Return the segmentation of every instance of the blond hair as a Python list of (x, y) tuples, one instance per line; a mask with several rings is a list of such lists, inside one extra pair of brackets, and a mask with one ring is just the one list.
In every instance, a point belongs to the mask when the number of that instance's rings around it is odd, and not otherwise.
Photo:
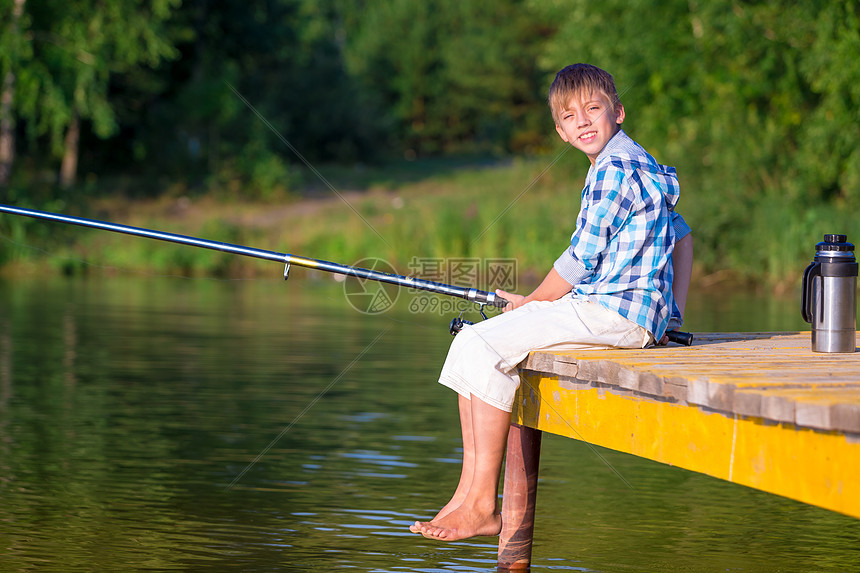
[(578, 63), (566, 67), (558, 72), (549, 90), (548, 101), (554, 121), (559, 124), (558, 113), (568, 105), (571, 98), (583, 94), (589, 94), (597, 91), (601, 92), (608, 97), (613, 113), (620, 101), (612, 75), (598, 67), (588, 64)]

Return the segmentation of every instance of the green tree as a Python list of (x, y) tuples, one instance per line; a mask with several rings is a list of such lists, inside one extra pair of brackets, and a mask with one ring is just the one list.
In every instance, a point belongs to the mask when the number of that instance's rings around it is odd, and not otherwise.
[(31, 134), (36, 137), (47, 134), (54, 153), (62, 157), (59, 180), (62, 187), (69, 187), (76, 177), (82, 121), (101, 139), (116, 134), (117, 126), (110, 98), (111, 78), (140, 66), (157, 66), (163, 59), (173, 57), (177, 54), (165, 36), (164, 24), (180, 0), (139, 0), (132, 2), (117, 0), (31, 0), (25, 5), (26, 17), (22, 19), (31, 48), (17, 62), (26, 73), (17, 85), (15, 115), (24, 119)]
[(24, 13), (25, 0), (12, 0), (11, 5), (4, 5), (0, 14), (8, 14), (7, 23), (2, 35), (0, 35), (0, 73), (2, 78), (2, 87), (0, 87), (0, 186), (6, 185), (10, 176), (14, 159), (15, 147), (15, 120), (14, 107), (17, 76), (21, 61), (26, 59), (28, 46), (22, 31), (22, 17)]
[(386, 138), (370, 98), (366, 97), (343, 67), (343, 39), (354, 12), (351, 4), (336, 1), (286, 0), (227, 1), (215, 5), (204, 0), (185, 2), (173, 25), (188, 30), (183, 41), (176, 43), (183, 56), (169, 67), (170, 87), (163, 95), (162, 104), (146, 119), (150, 136), (145, 147), (153, 150), (153, 161), (171, 173), (188, 180), (192, 186), (205, 185), (220, 189), (242, 189), (246, 196), (275, 197), (291, 187), (297, 172), (291, 165), (302, 161), (297, 154), (310, 162), (369, 160)]
[[(534, 2), (533, 7), (546, 20), (558, 23), (544, 49), (541, 64), (548, 74), (573, 61), (589, 61), (614, 73), (629, 117), (624, 126), (662, 161), (678, 166), (684, 190), (680, 208), (694, 223), (698, 252), (708, 267), (745, 267), (760, 275), (786, 276), (794, 261), (807, 258), (799, 250), (821, 231), (808, 223), (834, 217), (823, 214), (860, 205), (860, 129), (860, 61), (856, 56), (860, 51), (860, 5), (842, 0), (821, 0), (800, 4), (782, 0), (759, 2), (670, 0), (665, 2), (608, 0), (597, 5), (580, 2)], [(685, 203), (687, 194), (695, 194), (695, 200)]]
[(396, 128), (399, 138), (410, 152), (421, 154), (460, 152), (477, 146), (496, 150), (508, 148), (513, 141), (530, 141), (530, 136), (521, 133), (534, 125), (527, 117), (535, 111), (537, 77), (534, 62), (536, 26), (531, 13), (514, 1), (489, 2), (482, 0), (439, 0), (432, 2), (413, 2), (409, 0), (386, 0), (372, 3), (365, 9), (355, 30), (349, 38), (346, 59), (348, 69), (360, 78), (365, 89), (377, 93)]

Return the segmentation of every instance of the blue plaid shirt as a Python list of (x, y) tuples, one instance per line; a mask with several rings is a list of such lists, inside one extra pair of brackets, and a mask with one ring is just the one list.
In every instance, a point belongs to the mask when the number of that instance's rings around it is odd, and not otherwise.
[(581, 197), (581, 207), (570, 246), (553, 264), (560, 276), (573, 285), (572, 296), (593, 300), (645, 328), (659, 341), (664, 333), (675, 305), (671, 289), (673, 279), (671, 257), (676, 238), (673, 209), (679, 198), (680, 191), (674, 167), (662, 166), (640, 146), (620, 130), (606, 145), (589, 171)]

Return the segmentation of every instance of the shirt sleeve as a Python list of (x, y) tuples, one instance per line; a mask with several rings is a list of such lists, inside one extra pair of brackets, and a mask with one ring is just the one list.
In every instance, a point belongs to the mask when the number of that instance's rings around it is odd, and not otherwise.
[(593, 273), (586, 269), (584, 265), (575, 258), (572, 253), (572, 247), (569, 247), (558, 257), (553, 266), (560, 276), (566, 281), (574, 286), (582, 282)]
[(687, 235), (691, 233), (691, 229), (682, 216), (674, 211), (671, 212), (672, 218), (672, 224), (675, 232), (676, 242), (683, 238)]
[(630, 216), (634, 203), (630, 195), (623, 170), (610, 164), (598, 170), (593, 181), (584, 191), (576, 229), (571, 238), (571, 244), (554, 263), (554, 267), (561, 277), (571, 284), (576, 285), (586, 281), (593, 275), (605, 252), (610, 239)]
[[(691, 229), (682, 216), (673, 211), (671, 213), (673, 226), (676, 238), (676, 243), (684, 237), (691, 233)], [(670, 330), (676, 330), (683, 325), (683, 319), (676, 304), (673, 304), (672, 312), (669, 321), (667, 329)]]

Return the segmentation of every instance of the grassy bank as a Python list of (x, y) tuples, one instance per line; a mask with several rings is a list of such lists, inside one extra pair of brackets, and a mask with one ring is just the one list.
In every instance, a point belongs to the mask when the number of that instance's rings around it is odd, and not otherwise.
[[(501, 162), (415, 162), (386, 169), (320, 169), (330, 187), (311, 178), (304, 197), (284, 196), (267, 203), (245, 203), (237, 193), (184, 194), (180, 189), (156, 199), (131, 199), (105, 194), (34, 199), (22, 193), (5, 200), (20, 205), (352, 264), (368, 256), (388, 260), (400, 274), (411, 274), (410, 263), (414, 259), (479, 258), (516, 258), (521, 284), (530, 284), (540, 278), (566, 243), (578, 210), (579, 192), (587, 165), (579, 156), (566, 152), (561, 155)], [(851, 212), (834, 203), (801, 208), (781, 196), (751, 193), (747, 202), (727, 201), (705, 182), (682, 177), (683, 192), (679, 210), (693, 226), (696, 243), (696, 275), (701, 287), (737, 279), (782, 291), (795, 287), (824, 232), (847, 232), (849, 240), (860, 241), (860, 227)], [(3, 274), (40, 273), (135, 272), (189, 275), (246, 276), (273, 272), (271, 264), (228, 254), (5, 215), (0, 216), (0, 263)]]

